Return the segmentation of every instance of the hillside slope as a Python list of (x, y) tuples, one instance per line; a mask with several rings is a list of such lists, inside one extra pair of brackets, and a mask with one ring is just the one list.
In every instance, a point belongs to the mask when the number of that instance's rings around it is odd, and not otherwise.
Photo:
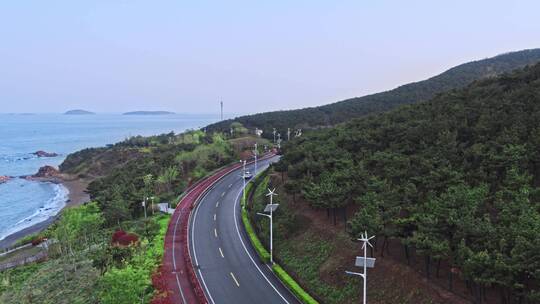
[(276, 166), (276, 170), (287, 172), (289, 179), (284, 187), (288, 192), (299, 194), (314, 208), (321, 210), (358, 210), (347, 223), (348, 231), (354, 238), (366, 230), (377, 236), (379, 247), (388, 246), (389, 241), (401, 243), (409, 263), (413, 251), (423, 258), (426, 274), (448, 279), (447, 287), (457, 278), (465, 280), (471, 297), (488, 299), (487, 303), (517, 303), (527, 299), (528, 303), (537, 303), (540, 298), (540, 254), (540, 206), (540, 64), (496, 78), (476, 82), (463, 89), (442, 94), (429, 101), (401, 107), (390, 112), (358, 119), (334, 128), (313, 133), (287, 144), (282, 162)]
[(492, 58), (466, 63), (453, 68), (427, 80), (404, 85), (389, 91), (350, 99), (322, 106), (294, 110), (269, 112), (243, 116), (209, 125), (207, 129), (211, 131), (228, 131), (231, 123), (235, 121), (242, 123), (246, 127), (252, 129), (256, 127), (264, 130), (266, 137), (270, 136), (272, 128), (277, 128), (283, 135), (288, 128), (309, 128), (333, 125), (358, 117), (369, 114), (386, 111), (402, 104), (408, 104), (431, 99), (437, 94), (453, 89), (461, 88), (476, 80), (491, 77), (536, 63), (540, 61), (540, 48), (503, 54)]

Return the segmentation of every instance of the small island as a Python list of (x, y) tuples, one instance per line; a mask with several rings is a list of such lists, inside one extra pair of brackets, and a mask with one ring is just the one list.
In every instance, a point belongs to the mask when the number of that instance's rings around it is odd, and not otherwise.
[(52, 152), (48, 152), (41, 150), (40, 150), (33, 153), (32, 154), (37, 156), (38, 157), (55, 157), (59, 156), (59, 154)]
[(164, 111), (134, 111), (132, 112), (128, 112), (122, 114), (124, 115), (170, 115), (175, 114), (174, 112)]
[(70, 110), (64, 113), (64, 115), (92, 115), (96, 113), (84, 110), (78, 109), (74, 109), (76, 110)]

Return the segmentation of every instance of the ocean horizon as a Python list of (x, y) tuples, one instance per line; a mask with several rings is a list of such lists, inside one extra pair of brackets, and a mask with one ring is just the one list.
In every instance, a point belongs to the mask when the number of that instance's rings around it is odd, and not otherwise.
[[(189, 129), (201, 128), (218, 120), (218, 115), (206, 114), (135, 115), (110, 114), (80, 115), (7, 113), (0, 115), (0, 176), (10, 176), (15, 177), (0, 185), (0, 240), (24, 229), (45, 221), (59, 213), (66, 204), (69, 192), (66, 187), (60, 184), (27, 180), (18, 176), (34, 175), (41, 166), (49, 165), (58, 167), (69, 154), (85, 148), (106, 146), (136, 135), (148, 136), (171, 132), (180, 133)], [(40, 150), (59, 154), (54, 157), (38, 157), (32, 153)]]

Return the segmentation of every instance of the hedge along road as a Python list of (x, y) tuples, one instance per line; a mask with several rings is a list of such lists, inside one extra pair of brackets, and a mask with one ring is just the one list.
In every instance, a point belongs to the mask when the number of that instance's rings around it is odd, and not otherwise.
[[(275, 276), (269, 267), (261, 262), (252, 247), (248, 237), (245, 232), (241, 220), (240, 200), (242, 193), (243, 185), (241, 168), (219, 180), (206, 194), (200, 201), (192, 214), (189, 225), (190, 253), (198, 277), (209, 302), (214, 304), (225, 303), (251, 304), (276, 303), (300, 303), (291, 293)], [(258, 162), (258, 172), (266, 169), (270, 163), (277, 161), (278, 157), (269, 158)], [(255, 165), (248, 165), (247, 170), (253, 172)]]

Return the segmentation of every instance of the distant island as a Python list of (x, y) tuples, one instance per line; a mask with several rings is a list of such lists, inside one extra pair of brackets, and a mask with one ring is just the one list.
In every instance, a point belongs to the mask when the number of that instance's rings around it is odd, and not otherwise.
[(64, 113), (64, 115), (91, 115), (96, 113), (84, 110), (78, 109), (74, 109), (76, 110), (70, 110)]
[(122, 114), (124, 115), (168, 115), (175, 114), (174, 112), (164, 111), (134, 111), (132, 112), (128, 112)]

